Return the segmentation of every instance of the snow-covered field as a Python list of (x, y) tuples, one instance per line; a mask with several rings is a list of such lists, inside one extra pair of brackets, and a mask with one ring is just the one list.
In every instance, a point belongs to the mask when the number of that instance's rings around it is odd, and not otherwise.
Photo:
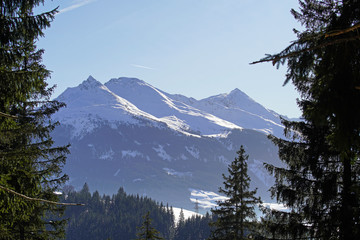
[(271, 209), (281, 211), (287, 211), (289, 210), (285, 205), (276, 203), (263, 203), (262, 205), (266, 207), (269, 207)]
[(227, 199), (227, 197), (219, 195), (219, 194), (209, 191), (190, 189), (189, 190), (191, 191), (191, 195), (190, 200), (195, 204), (197, 201), (198, 203), (200, 208), (206, 209), (209, 210), (217, 206), (217, 201), (223, 201)]
[[(192, 189), (188, 189), (191, 191), (191, 195), (190, 200), (195, 204), (197, 201), (200, 207), (209, 211), (210, 211), (211, 208), (215, 208), (218, 204), (216, 203), (219, 201), (224, 201), (229, 198), (226, 197), (210, 191), (198, 190)], [(280, 211), (287, 211), (288, 209), (287, 207), (282, 204), (274, 203), (262, 203), (262, 205), (271, 209), (277, 210)]]
[[(197, 215), (200, 216), (202, 216), (202, 214), (196, 213), (196, 212), (184, 209), (182, 209), (184, 214), (184, 218), (187, 219)], [(175, 224), (177, 224), (179, 220), (181, 209), (182, 208), (173, 207), (173, 210), (175, 218)]]

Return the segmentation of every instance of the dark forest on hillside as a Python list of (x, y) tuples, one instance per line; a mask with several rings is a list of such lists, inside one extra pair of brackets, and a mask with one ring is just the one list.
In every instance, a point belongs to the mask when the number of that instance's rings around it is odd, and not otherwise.
[(143, 216), (149, 212), (153, 227), (160, 232), (160, 236), (166, 239), (172, 239), (177, 240), (184, 239), (195, 240), (206, 239), (210, 233), (209, 223), (211, 219), (209, 215), (202, 217), (198, 216), (187, 219), (181, 219), (177, 227), (174, 223), (174, 215), (172, 207), (154, 201), (149, 198), (136, 195), (129, 195), (121, 188), (113, 196), (101, 195), (96, 191), (91, 194), (86, 184), (81, 191), (76, 192), (70, 190), (63, 195), (61, 200), (65, 202), (74, 202), (86, 204), (83, 206), (68, 206), (63, 217), (68, 220), (68, 224), (66, 228), (66, 239), (70, 240), (109, 239), (115, 240), (122, 239), (136, 239), (136, 234), (143, 221)]

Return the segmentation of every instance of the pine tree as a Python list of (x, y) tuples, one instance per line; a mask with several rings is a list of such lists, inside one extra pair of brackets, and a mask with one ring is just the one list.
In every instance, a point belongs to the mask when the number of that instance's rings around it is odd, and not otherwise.
[(268, 164), (267, 169), (276, 177), (276, 182), (272, 189), (273, 196), (290, 208), (290, 213), (278, 213), (274, 215), (275, 223), (283, 223), (277, 216), (288, 219), (288, 226), (283, 226), (290, 231), (293, 238), (306, 237), (320, 239), (360, 239), (360, 162), (359, 158), (360, 148), (360, 61), (360, 2), (356, 0), (345, 0), (341, 1), (329, 0), (324, 1), (312, 0), (300, 1), (300, 11), (292, 11), (293, 16), (305, 26), (303, 32), (295, 31), (298, 38), (288, 47), (278, 54), (267, 57), (259, 62), (270, 61), (274, 64), (287, 63), (288, 71), (285, 84), (291, 80), (302, 97), (298, 102), (303, 114), (304, 122), (292, 122), (284, 121), (288, 140), (272, 138), (279, 148), (279, 156), (286, 164), (287, 168), (277, 168)]
[(42, 50), (37, 50), (35, 44), (38, 37), (43, 36), (43, 30), (49, 26), (54, 17), (56, 10), (37, 15), (33, 15), (33, 9), (40, 4), (44, 4), (44, 0), (27, 1), (23, 0), (1, 0), (0, 6), (0, 112), (4, 114), (0, 118), (0, 185), (4, 187), (0, 192), (0, 239), (49, 239), (58, 238), (64, 235), (63, 222), (56, 220), (63, 209), (57, 206), (39, 201), (30, 201), (3, 189), (9, 189), (32, 198), (57, 201), (59, 197), (55, 194), (61, 184), (66, 181), (67, 177), (61, 174), (61, 168), (65, 161), (65, 155), (68, 147), (53, 147), (53, 142), (49, 134), (57, 124), (50, 121), (51, 115), (64, 105), (49, 99), (53, 88), (48, 88), (45, 80), (49, 77), (50, 73), (41, 63)]
[(237, 153), (238, 155), (228, 168), (229, 176), (223, 174), (224, 182), (224, 188), (220, 187), (219, 192), (224, 194), (228, 198), (227, 200), (218, 202), (218, 208), (212, 210), (212, 213), (216, 216), (217, 220), (211, 224), (216, 228), (212, 231), (210, 239), (225, 239), (242, 240), (246, 239), (249, 232), (254, 231), (256, 217), (255, 210), (255, 206), (261, 202), (259, 198), (255, 197), (257, 190), (249, 191), (250, 183), (250, 178), (247, 173), (247, 165), (248, 155), (246, 155), (242, 145)]
[(151, 222), (150, 213), (149, 211), (144, 217), (144, 221), (142, 225), (139, 229), (139, 231), (137, 234), (138, 240), (149, 240), (160, 239), (164, 239), (158, 235), (161, 233), (151, 226)]
[(178, 225), (183, 225), (185, 221), (185, 217), (182, 207), (179, 214), (179, 218)]
[(175, 234), (175, 239), (183, 239), (185, 236), (183, 230), (186, 221), (183, 209), (181, 208), (180, 212), (178, 218), (179, 216), (176, 226), (175, 232), (174, 236)]

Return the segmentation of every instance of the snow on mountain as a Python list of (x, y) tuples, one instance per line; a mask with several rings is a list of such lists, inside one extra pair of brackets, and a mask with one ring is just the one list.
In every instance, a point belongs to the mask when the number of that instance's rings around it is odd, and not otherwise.
[(173, 209), (175, 220), (174, 218), (175, 224), (179, 224), (178, 223), (180, 219), (180, 215), (181, 211), (183, 211), (184, 217), (185, 220), (190, 218), (194, 216), (204, 216), (201, 214), (197, 213), (193, 211), (188, 210), (181, 208), (173, 207)]
[[(156, 126), (156, 123), (164, 123), (170, 128), (185, 134), (192, 134), (196, 132), (207, 134), (217, 133), (229, 128), (240, 128), (240, 127), (205, 113), (201, 113), (197, 109), (185, 110), (181, 110), (169, 99), (158, 90), (154, 88), (156, 94), (146, 94), (146, 91), (134, 95), (139, 97), (135, 102), (141, 107), (147, 110), (151, 110), (148, 108), (144, 108), (142, 103), (153, 103), (149, 105), (156, 111), (161, 110), (162, 114), (158, 112), (155, 116), (151, 114), (152, 111), (147, 112), (140, 109), (135, 105), (126, 99), (117, 95), (104, 85), (91, 76), (78, 86), (73, 88), (69, 88), (56, 99), (67, 104), (67, 108), (62, 109), (54, 115), (54, 119), (71, 126), (75, 129), (73, 136), (80, 136), (92, 131), (98, 124), (102, 124), (104, 120), (113, 123), (120, 122), (130, 124), (139, 124), (139, 119), (146, 119), (152, 121)], [(129, 86), (114, 86), (114, 81), (110, 81), (108, 85), (118, 92), (121, 89), (131, 92), (131, 82), (147, 84), (139, 80), (125, 79)], [(192, 126), (189, 126), (189, 121), (183, 120), (174, 115), (178, 112), (185, 112), (189, 119), (193, 118), (191, 122)], [(163, 97), (162, 101), (158, 101), (157, 97)]]
[(110, 122), (117, 121), (121, 121), (125, 123), (136, 123), (137, 121), (134, 116), (144, 117), (155, 121), (156, 118), (147, 113), (140, 110), (133, 104), (111, 92), (108, 88), (96, 80), (91, 75), (89, 78), (77, 87), (67, 89), (56, 99), (66, 103), (67, 107), (62, 109), (54, 115), (54, 119), (59, 121), (63, 124), (72, 126), (74, 128), (73, 135), (75, 136), (79, 136), (90, 132), (105, 120)]
[(251, 129), (263, 132), (266, 134), (273, 134), (279, 137), (283, 136), (284, 127), (281, 123), (280, 116), (273, 111), (266, 108), (256, 102), (243, 92), (237, 88), (229, 93), (217, 95), (197, 101), (196, 99), (190, 98), (180, 95), (169, 95), (179, 101), (181, 101), (193, 107), (209, 113), (220, 118), (228, 121), (247, 129)]
[(189, 189), (190, 192), (191, 190), (191, 194), (190, 201), (194, 203), (198, 203), (199, 207), (200, 207), (204, 209), (210, 209), (215, 207), (218, 206), (218, 202), (220, 201), (224, 201), (228, 199), (228, 197), (222, 196), (214, 192), (210, 191), (199, 190), (193, 189)]
[(272, 210), (281, 211), (289, 212), (290, 211), (289, 208), (282, 204), (276, 203), (264, 203), (260, 205), (262, 205), (262, 206), (272, 209)]
[(180, 124), (195, 132), (198, 132), (202, 135), (218, 134), (227, 129), (241, 129), (240, 126), (227, 121), (208, 113), (187, 105), (180, 101), (176, 101), (170, 98), (167, 94), (143, 81), (135, 78), (119, 78), (117, 79), (112, 79), (104, 85), (110, 90), (119, 96), (124, 98), (130, 101), (140, 109), (158, 118), (171, 124), (175, 123), (175, 125)]
[(91, 131), (104, 120), (113, 123), (120, 122), (129, 124), (138, 123), (140, 118), (150, 120), (153, 124), (162, 123), (174, 130), (184, 134), (224, 137), (229, 130), (246, 128), (261, 131), (267, 134), (271, 133), (282, 137), (283, 128), (278, 115), (257, 103), (237, 88), (228, 94), (222, 94), (197, 101), (196, 99), (178, 95), (172, 95), (164, 92), (141, 80), (134, 78), (124, 78), (112, 79), (103, 85), (91, 76), (77, 87), (68, 89), (58, 97), (58, 100), (67, 103), (67, 108), (62, 109), (55, 115), (55, 119), (74, 127), (74, 136), (79, 136)]

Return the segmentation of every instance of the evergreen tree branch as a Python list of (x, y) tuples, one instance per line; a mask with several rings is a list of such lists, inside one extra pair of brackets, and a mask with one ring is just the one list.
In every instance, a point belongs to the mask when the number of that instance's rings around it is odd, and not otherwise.
[(19, 117), (12, 115), (1, 112), (0, 111), (0, 116), (3, 117), (11, 118), (15, 119)]
[(270, 62), (274, 65), (280, 61), (281, 60), (292, 57), (297, 56), (302, 53), (315, 50), (318, 49), (332, 45), (350, 41), (360, 40), (360, 36), (354, 36), (354, 37), (338, 39), (320, 44), (313, 47), (304, 48), (300, 50), (295, 51), (291, 51), (286, 54), (282, 53), (270, 56), (254, 62), (250, 63), (250, 65), (252, 65), (265, 62)]
[(332, 37), (340, 35), (356, 30), (360, 28), (360, 23), (358, 23), (353, 26), (342, 30), (333, 31), (329, 33), (327, 33), (325, 34), (325, 38)]
[(0, 184), (0, 189), (1, 189), (5, 191), (21, 197), (27, 200), (32, 201), (36, 201), (41, 202), (58, 205), (69, 206), (85, 206), (85, 204), (77, 203), (63, 203), (46, 200), (45, 199), (35, 198), (29, 197), (23, 194), (17, 192), (1, 185)]

